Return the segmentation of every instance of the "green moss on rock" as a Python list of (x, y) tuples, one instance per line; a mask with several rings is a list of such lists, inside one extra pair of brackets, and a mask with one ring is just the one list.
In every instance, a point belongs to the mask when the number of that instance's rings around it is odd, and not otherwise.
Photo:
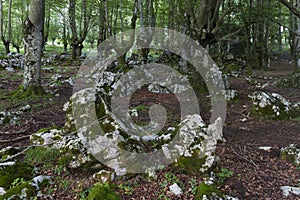
[(300, 167), (300, 149), (297, 148), (294, 144), (290, 144), (289, 146), (282, 148), (280, 154), (280, 158), (288, 161), (295, 164), (295, 165)]
[(200, 156), (198, 151), (195, 151), (192, 155), (191, 157), (186, 157), (182, 156), (178, 158), (176, 163), (173, 164), (173, 166), (177, 169), (178, 169), (188, 172), (186, 173), (194, 174), (198, 174), (200, 173), (200, 169), (205, 162), (207, 157), (208, 156), (200, 157)]
[(50, 94), (46, 93), (42, 86), (30, 86), (26, 89), (25, 90), (23, 85), (21, 85), (17, 90), (12, 93), (12, 97), (18, 99), (22, 99), (30, 97), (37, 96), (49, 95)]
[[(195, 200), (201, 200), (209, 198), (210, 199), (209, 197), (217, 197), (222, 198), (224, 196), (220, 190), (213, 184), (209, 185), (204, 183), (201, 183), (197, 188), (195, 198)], [(206, 196), (206, 198), (203, 197)]]
[(102, 199), (109, 200), (120, 200), (120, 198), (113, 190), (109, 184), (102, 184), (96, 183), (91, 189), (87, 198), (85, 199), (88, 200), (98, 200)]
[(22, 178), (27, 181), (32, 179), (33, 177), (33, 167), (30, 165), (26, 163), (22, 163), (18, 162), (13, 165), (9, 166), (6, 166), (0, 169), (0, 187), (2, 187), (6, 190), (8, 190), (15, 179), (20, 178)]
[(11, 188), (8, 190), (6, 192), (0, 199), (34, 199), (31, 197), (35, 197), (37, 193), (35, 187), (31, 185), (30, 181), (28, 181), (21, 184)]

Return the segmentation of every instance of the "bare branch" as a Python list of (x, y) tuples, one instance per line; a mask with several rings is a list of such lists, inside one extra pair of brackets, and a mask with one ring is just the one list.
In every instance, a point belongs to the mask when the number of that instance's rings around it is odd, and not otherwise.
[(279, 0), (279, 2), (280, 2), (284, 5), (295, 15), (299, 18), (300, 18), (300, 10), (294, 6), (286, 0)]

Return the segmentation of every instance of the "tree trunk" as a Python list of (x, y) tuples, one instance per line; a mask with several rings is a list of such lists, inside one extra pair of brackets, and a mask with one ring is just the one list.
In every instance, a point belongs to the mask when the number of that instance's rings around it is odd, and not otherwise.
[[(292, 13), (290, 15), (290, 29), (289, 33), (290, 35), (289, 39), (290, 49), (292, 57), (294, 64), (294, 73), (298, 73), (300, 71), (299, 62), (299, 51), (300, 40), (299, 42), (300, 37), (295, 33), (300, 33), (299, 18), (297, 17)], [(299, 3), (299, 0), (291, 0), (290, 3), (293, 7), (294, 3), (298, 6), (297, 3)]]
[[(297, 49), (296, 56), (298, 59), (297, 58), (297, 63), (295, 63), (295, 68), (294, 73), (300, 72), (300, 16), (298, 16), (297, 19), (297, 31), (298, 35), (295, 37), (297, 38), (296, 41), (297, 48), (295, 49)], [(300, 0), (297, 0), (297, 7), (299, 11), (300, 9)]]
[[(45, 12), (45, 0), (30, 0), (30, 6), (29, 17), (25, 21), (23, 27), (23, 32), (24, 36), (23, 40), (26, 51), (25, 58), (24, 74), (23, 81), (23, 90), (25, 91), (32, 90), (32, 88), (36, 88), (41, 87), (41, 62), (43, 43), (44, 18)], [(34, 93), (37, 90), (33, 90)]]
[(69, 0), (69, 21), (72, 34), (71, 40), (71, 44), (70, 45), (72, 49), (72, 58), (74, 61), (77, 57), (77, 53), (78, 41), (77, 34), (76, 21), (75, 16), (76, 0)]
[(67, 32), (67, 22), (66, 18), (64, 14), (62, 14), (63, 18), (63, 35), (62, 37), (64, 49), (64, 53), (67, 53), (68, 48), (68, 44), (69, 34)]
[[(78, 35), (76, 23), (76, 14), (75, 16), (76, 10), (76, 0), (69, 0), (69, 16), (70, 26), (72, 34), (71, 40), (72, 54), (72, 58), (73, 60), (77, 59), (78, 56), (80, 56), (83, 48), (83, 43), (87, 36), (88, 31), (90, 22), (91, 21), (92, 13), (93, 3), (90, 3), (89, 7), (87, 4), (87, 0), (82, 0), (81, 13), (81, 19), (79, 23), (79, 37)], [(89, 8), (89, 10), (86, 9)]]
[(11, 18), (12, 0), (9, 0), (8, 15), (8, 19), (7, 23), (8, 29), (8, 35), (6, 39), (6, 37), (3, 30), (4, 23), (3, 13), (3, 5), (1, 0), (0, 5), (0, 36), (3, 43), (5, 47), (6, 54), (10, 53), (10, 45), (12, 38), (12, 33)]
[(45, 51), (45, 46), (48, 40), (49, 33), (50, 29), (50, 22), (51, 16), (50, 5), (48, 5), (48, 6), (45, 18), (45, 24), (44, 39), (44, 43), (43, 48)]

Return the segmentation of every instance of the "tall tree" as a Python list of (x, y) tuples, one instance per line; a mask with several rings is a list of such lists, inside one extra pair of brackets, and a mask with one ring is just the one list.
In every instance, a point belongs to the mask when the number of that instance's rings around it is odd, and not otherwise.
[(289, 34), (290, 36), (289, 38), (290, 50), (294, 64), (294, 73), (298, 73), (300, 70), (300, 19), (297, 12), (293, 9), (291, 8), (300, 8), (300, 1), (298, 0), (290, 0), (290, 2), (282, 1), (281, 2), (286, 6), (287, 6), (290, 11), (291, 11), (290, 16)]
[[(91, 24), (92, 16), (92, 9), (94, 5), (94, 1), (92, 1), (82, 0), (80, 9), (79, 22), (80, 23), (77, 23), (76, 16), (76, 12), (77, 4), (76, 0), (69, 0), (69, 20), (71, 32), (72, 33), (71, 40), (72, 54), (72, 58), (73, 60), (77, 58), (77, 57), (81, 55), (83, 47), (83, 42), (84, 42), (86, 38)], [(78, 26), (76, 25), (79, 24)]]
[(8, 11), (7, 29), (7, 37), (4, 31), (4, 20), (3, 9), (3, 5), (2, 0), (0, 0), (0, 36), (3, 43), (5, 47), (6, 53), (9, 53), (10, 51), (10, 45), (12, 38), (12, 24), (11, 20), (12, 4), (12, 0), (9, 0)]
[(45, 0), (30, 0), (29, 15), (25, 21), (23, 25), (23, 32), (24, 36), (23, 40), (25, 47), (25, 61), (23, 83), (23, 91), (27, 91), (31, 94), (32, 93), (40, 93), (41, 89), (41, 62), (43, 43), (44, 18), (45, 14)]

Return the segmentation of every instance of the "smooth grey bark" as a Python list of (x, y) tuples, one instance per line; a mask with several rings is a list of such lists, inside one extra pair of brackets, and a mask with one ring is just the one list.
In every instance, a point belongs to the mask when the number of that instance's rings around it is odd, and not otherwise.
[(45, 0), (30, 0), (29, 16), (25, 21), (23, 25), (23, 33), (24, 35), (23, 40), (26, 52), (25, 55), (25, 64), (24, 69), (23, 86), (23, 90), (26, 90), (33, 86), (34, 87), (41, 85), (41, 61), (43, 45), (43, 33), (44, 27), (45, 5)]

